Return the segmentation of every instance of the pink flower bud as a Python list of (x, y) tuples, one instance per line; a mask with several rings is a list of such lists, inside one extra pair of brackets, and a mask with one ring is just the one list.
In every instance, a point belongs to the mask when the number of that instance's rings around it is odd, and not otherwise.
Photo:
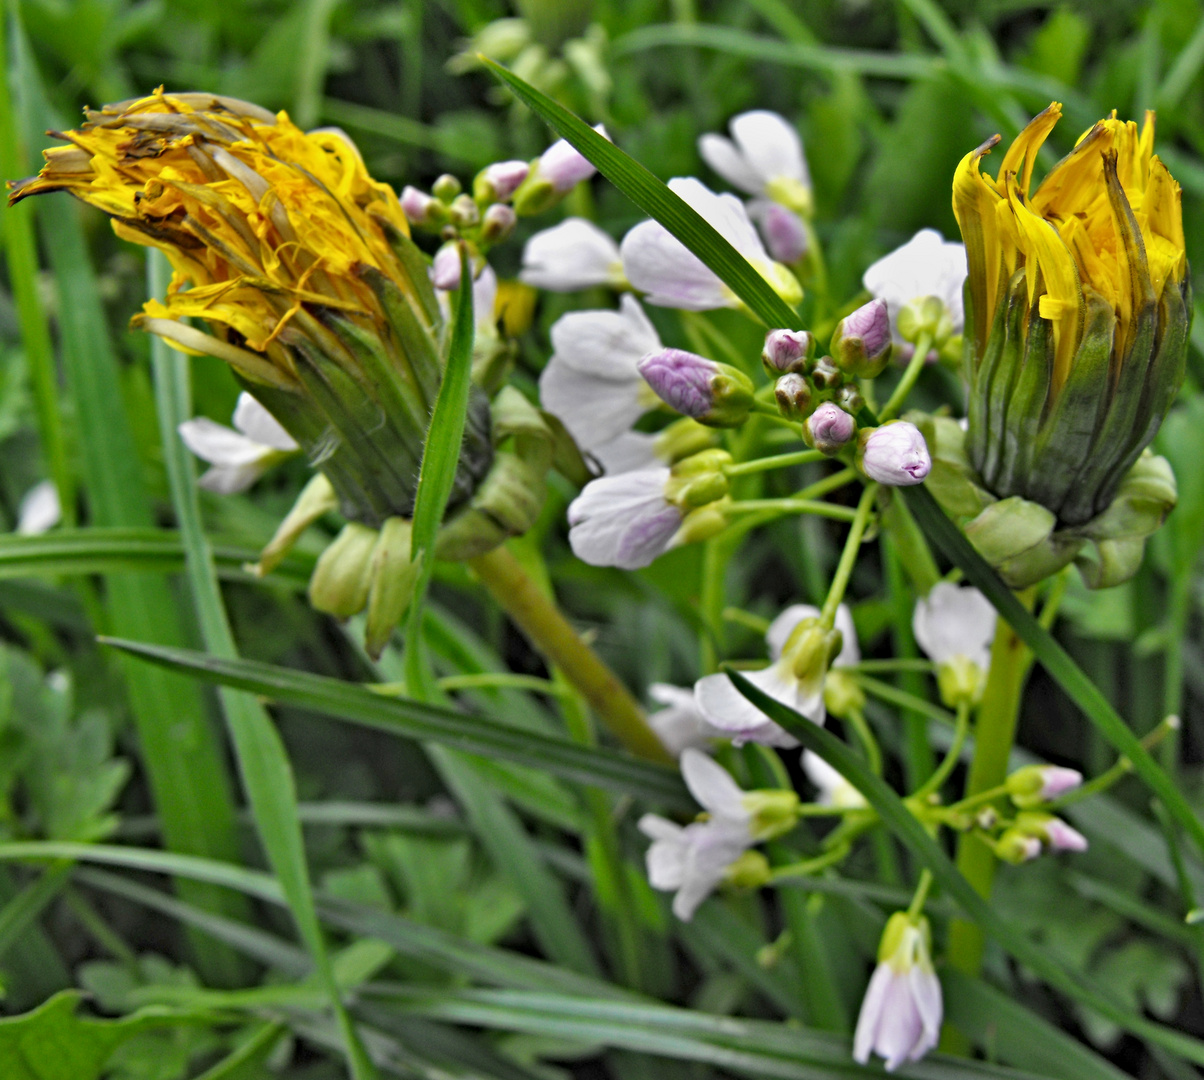
[[(536, 171), (540, 179), (547, 181), (558, 194), (566, 192), (580, 182), (590, 178), (596, 173), (596, 168), (583, 155), (564, 139), (560, 139), (547, 149), (537, 162)], [(605, 137), (609, 138), (603, 126), (598, 124), (594, 130)]]
[(455, 243), (443, 245), (435, 255), (432, 268), (432, 281), (436, 288), (448, 291), (460, 288), (461, 264), (459, 250)]
[(1045, 835), (1051, 850), (1080, 852), (1088, 849), (1088, 842), (1084, 836), (1060, 818), (1055, 818), (1045, 825)]
[(774, 386), (774, 394), (780, 411), (785, 418), (797, 420), (807, 416), (812, 406), (812, 391), (807, 381), (800, 373), (788, 372), (777, 379)]
[(530, 170), (529, 164), (525, 161), (511, 160), (491, 164), (484, 171), (484, 177), (490, 187), (493, 198), (503, 202), (507, 201), (526, 178)]
[(807, 442), (815, 448), (827, 453), (835, 453), (851, 440), (856, 430), (854, 418), (831, 402), (825, 402), (818, 407), (805, 422), (804, 434)]
[(931, 470), (931, 459), (923, 436), (916, 426), (906, 421), (894, 421), (877, 428), (862, 431), (857, 462), (867, 476), (881, 483), (892, 486), (907, 486), (921, 483)]
[(831, 353), (843, 371), (870, 379), (880, 374), (890, 358), (891, 346), (891, 332), (888, 308), (884, 301), (875, 299), (855, 310), (838, 323), (831, 342)]
[(497, 243), (505, 239), (513, 230), (517, 222), (517, 216), (513, 208), (502, 203), (496, 203), (487, 209), (483, 217), (481, 236), (482, 240), (487, 243)]
[(750, 379), (737, 369), (679, 349), (670, 348), (645, 355), (637, 365), (639, 372), (662, 400), (684, 415), (713, 426), (735, 426), (746, 419), (754, 400), (754, 387)]
[(432, 204), (437, 201), (431, 196), (412, 186), (407, 185), (403, 190), (400, 200), (401, 207), (411, 225), (422, 225), (428, 220)]
[(762, 362), (768, 374), (773, 377), (785, 372), (801, 372), (814, 353), (816, 344), (810, 332), (785, 329), (774, 329), (767, 334), (762, 354)]

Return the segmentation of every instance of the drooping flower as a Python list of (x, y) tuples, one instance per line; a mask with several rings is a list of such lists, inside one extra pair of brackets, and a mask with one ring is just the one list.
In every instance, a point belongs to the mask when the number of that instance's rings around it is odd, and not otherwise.
[(875, 262), (863, 274), (863, 285), (875, 298), (885, 301), (889, 312), (893, 338), (901, 344), (905, 339), (899, 332), (899, 314), (906, 306), (927, 297), (935, 297), (949, 315), (951, 333), (961, 333), (964, 325), (963, 285), (967, 276), (966, 247), (959, 243), (946, 241), (933, 229), (923, 229), (904, 245)]
[[(620, 253), (626, 277), (634, 287), (646, 293), (648, 303), (688, 310), (706, 310), (724, 307), (739, 307), (740, 301), (721, 279), (658, 222), (650, 220), (636, 225), (625, 236), (620, 246)], [(736, 197), (728, 194), (717, 195), (695, 178), (673, 178), (667, 185), (714, 227), (788, 303), (797, 303), (803, 296), (797, 280), (786, 267), (770, 259), (744, 207)]]
[(1088, 842), (1083, 835), (1063, 820), (1051, 814), (1031, 812), (1024, 812), (1017, 816), (1016, 827), (1029, 834), (1038, 837), (1049, 850), (1081, 852), (1088, 849)]
[[(954, 178), (953, 203), (967, 245), (972, 322), (968, 352), (970, 378), (968, 456), (988, 490), (1001, 499), (1015, 495), (1049, 509), (1065, 526), (1082, 526), (1107, 510), (1167, 413), (1184, 376), (1191, 305), (1179, 185), (1154, 153), (1154, 115), (1147, 112), (1144, 127), (1112, 117), (1097, 122), (1031, 192), (1037, 153), (1062, 113), (1056, 101), (1029, 123), (1005, 153), (996, 179), (980, 173), (981, 160), (999, 140), (991, 139), (964, 157)], [(1140, 563), (1141, 541), (1136, 535), (1123, 551), (1112, 544), (1099, 561), (1125, 563), (1126, 577)], [(1174, 500), (1170, 497), (1143, 532), (1153, 531)], [(1111, 571), (1107, 584), (1124, 579)]]
[(920, 483), (929, 475), (932, 463), (924, 437), (916, 426), (906, 421), (891, 421), (879, 427), (861, 429), (856, 462), (868, 477), (885, 485), (894, 486), (908, 486)]
[(913, 615), (913, 631), (918, 645), (937, 666), (942, 695), (952, 705), (964, 699), (971, 704), (980, 697), (990, 665), (991, 646), (996, 630), (996, 611), (988, 599), (973, 586), (939, 582), (926, 595), (918, 600)]
[(551, 330), (553, 354), (539, 379), (542, 406), (559, 418), (582, 450), (604, 458), (608, 445), (626, 433), (645, 412), (662, 404), (637, 369), (641, 358), (662, 348), (654, 327), (635, 298), (627, 294), (621, 298), (619, 311), (582, 311), (568, 313), (556, 321)]
[(244, 391), (239, 396), (233, 415), (233, 430), (206, 417), (193, 418), (180, 424), (177, 431), (189, 450), (212, 466), (197, 480), (200, 486), (218, 494), (229, 495), (247, 490), (271, 467), (300, 449), (297, 443), (261, 404)]
[(698, 148), (703, 160), (719, 175), (735, 187), (750, 195), (763, 197), (797, 213), (809, 213), (811, 205), (811, 184), (801, 141), (795, 128), (778, 114), (764, 110), (754, 110), (737, 115), (728, 123), (732, 139), (710, 133), (700, 136)]
[[(819, 609), (806, 605), (792, 605), (779, 614), (767, 630), (766, 639), (771, 662), (767, 668), (744, 676), (767, 695), (783, 703), (821, 726), (825, 721), (824, 682), (829, 667), (856, 664), (860, 658), (852, 616), (845, 604), (838, 607), (835, 632), (823, 630), (818, 624)], [(704, 676), (695, 686), (697, 706), (708, 722), (728, 735), (738, 745), (748, 741), (785, 748), (797, 747), (798, 741), (741, 694), (725, 673)]]
[(41, 535), (60, 523), (62, 512), (57, 486), (51, 481), (47, 480), (38, 483), (28, 490), (22, 498), (18, 507), (18, 518), (16, 532), (20, 535)]
[(676, 891), (672, 910), (678, 918), (688, 922), (704, 899), (727, 877), (734, 864), (757, 842), (780, 834), (795, 825), (798, 800), (794, 792), (781, 790), (744, 792), (724, 769), (699, 749), (684, 749), (680, 761), (682, 775), (692, 795), (707, 812), (707, 819), (683, 827), (654, 814), (643, 815), (637, 827), (654, 841), (645, 857), (650, 885), (662, 891)]
[(896, 912), (888, 921), (879, 947), (878, 962), (864, 997), (854, 1036), (854, 1058), (859, 1064), (866, 1065), (872, 1052), (884, 1059), (886, 1070), (892, 1072), (906, 1061), (917, 1061), (937, 1044), (943, 1013), (943, 1001), (940, 983), (931, 961), (931, 934), (927, 919), (921, 916), (914, 920), (904, 912)]
[(687, 749), (705, 750), (711, 739), (723, 737), (724, 733), (714, 728), (697, 709), (693, 688), (685, 688), (663, 683), (653, 683), (647, 688), (650, 699), (665, 707), (649, 714), (648, 722), (669, 753), (678, 758)]
[(558, 225), (534, 234), (524, 246), (521, 280), (537, 288), (560, 292), (576, 291), (597, 286), (606, 286), (617, 289), (627, 288), (627, 283), (618, 246), (610, 236), (596, 225), (582, 218), (569, 218)]

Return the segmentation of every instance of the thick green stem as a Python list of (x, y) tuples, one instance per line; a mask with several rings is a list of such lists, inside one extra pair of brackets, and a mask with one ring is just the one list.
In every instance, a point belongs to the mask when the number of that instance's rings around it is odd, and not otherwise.
[(581, 638), (554, 603), (546, 597), (514, 556), (504, 546), (470, 560), (470, 565), (490, 593), (533, 645), (585, 698), (598, 716), (629, 750), (648, 759), (669, 763), (673, 761), (649, 726), (639, 704), (613, 672)]
[[(990, 669), (975, 733), (975, 750), (967, 782), (966, 797), (970, 798), (1002, 784), (1006, 778), (1028, 663), (1028, 650), (1009, 625), (1000, 618), (992, 648)], [(989, 898), (997, 864), (994, 852), (975, 835), (962, 835), (958, 844), (957, 867), (981, 896)], [(985, 943), (983, 931), (976, 924), (959, 919), (951, 922), (949, 937), (949, 960), (952, 965), (966, 974), (977, 975), (981, 968)], [(1019, 595), (1021, 602), (1031, 610), (1036, 590), (1030, 589)]]

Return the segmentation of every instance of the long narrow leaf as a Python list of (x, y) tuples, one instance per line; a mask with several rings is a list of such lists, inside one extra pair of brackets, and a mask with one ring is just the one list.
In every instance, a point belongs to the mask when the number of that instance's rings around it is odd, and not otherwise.
[(727, 671), (735, 686), (749, 701), (796, 737), (806, 748), (820, 755), (858, 789), (895, 835), (914, 852), (919, 861), (930, 870), (936, 882), (956, 901), (966, 915), (1014, 956), (1052, 986), (1088, 1006), (1126, 1030), (1198, 1064), (1204, 1064), (1204, 1042), (1130, 1012), (1100, 990), (1084, 975), (1067, 969), (1047, 951), (1005, 919), (980, 896), (899, 797), (880, 777), (876, 776), (846, 744), (790, 708), (765, 694), (737, 671)]
[(520, 730), (484, 718), (405, 698), (390, 698), (339, 680), (290, 670), (258, 662), (223, 659), (198, 652), (106, 638), (108, 644), (155, 663), (278, 701), (418, 740), (428, 740), (475, 754), (498, 757), (536, 767), (576, 782), (603, 787), (689, 812), (696, 809), (676, 771), (603, 748), (588, 748), (569, 741)]

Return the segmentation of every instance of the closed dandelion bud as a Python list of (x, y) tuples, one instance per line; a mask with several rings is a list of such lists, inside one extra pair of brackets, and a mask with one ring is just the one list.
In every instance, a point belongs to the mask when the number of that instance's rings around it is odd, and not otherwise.
[(483, 243), (491, 245), (496, 244), (506, 239), (512, 232), (517, 222), (517, 216), (515, 212), (510, 206), (500, 203), (496, 203), (488, 208), (483, 216), (480, 238)]
[(454, 199), (462, 193), (462, 186), (460, 180), (452, 174), (444, 173), (437, 178), (432, 186), (432, 192), (436, 199), (446, 204), (451, 204)]
[(737, 426), (745, 421), (754, 403), (754, 385), (748, 377), (732, 366), (712, 361), (684, 350), (670, 348), (644, 356), (637, 365), (639, 372), (659, 397), (677, 411), (707, 426), (722, 427)]
[(804, 373), (815, 353), (816, 345), (813, 335), (806, 331), (795, 331), (788, 329), (774, 329), (767, 334), (762, 353), (762, 364), (769, 377), (774, 378), (784, 373)]
[(743, 804), (751, 816), (749, 831), (754, 840), (761, 841), (773, 838), (793, 829), (798, 821), (799, 797), (795, 791), (783, 789), (761, 789), (747, 792), (742, 797)]
[(749, 850), (745, 852), (727, 866), (723, 879), (735, 888), (756, 889), (766, 885), (772, 878), (771, 868), (765, 856), (761, 852)]
[(309, 601), (317, 609), (342, 619), (348, 618), (362, 610), (368, 600), (374, 551), (379, 537), (377, 530), (350, 521), (320, 556), (309, 585)]
[(1081, 773), (1072, 769), (1047, 765), (1031, 765), (1017, 770), (1007, 777), (1006, 784), (1009, 797), (1014, 804), (1022, 808), (1034, 807), (1053, 800), (1081, 785), (1083, 778)]
[(1040, 839), (1016, 827), (1010, 827), (1003, 832), (993, 845), (994, 852), (1001, 861), (1016, 865), (1032, 860), (1040, 855), (1042, 847)]
[(841, 370), (852, 376), (862, 378), (874, 378), (885, 368), (890, 359), (892, 348), (890, 319), (886, 302), (876, 298), (852, 312), (838, 323), (830, 344), (830, 350), (832, 357)]
[[(953, 204), (966, 244), (969, 270), (965, 355), (970, 386), (966, 454), (986, 490), (1001, 500), (1016, 498), (1043, 508), (1053, 516), (1048, 536), (1023, 560), (1016, 551), (996, 563), (1014, 588), (1030, 584), (1077, 557), (1093, 587), (1114, 584), (1135, 572), (1149, 526), (1101, 519), (1113, 505), (1159, 427), (1183, 381), (1191, 304), (1179, 186), (1153, 151), (1154, 115), (1148, 112), (1143, 126), (1109, 117), (1095, 124), (1032, 191), (1032, 173), (1038, 150), (1062, 114), (1056, 102), (1029, 123), (1003, 157), (996, 180), (980, 172), (981, 160), (999, 141), (990, 140), (963, 158), (955, 176)], [(1158, 521), (1174, 504), (1173, 479), (1156, 510)]]
[(805, 422), (803, 429), (803, 436), (808, 445), (827, 454), (835, 454), (851, 441), (856, 432), (856, 424), (853, 417), (831, 402), (825, 402), (818, 406)]
[(883, 484), (893, 486), (907, 486), (921, 483), (931, 470), (931, 461), (925, 441), (918, 428), (906, 421), (894, 421), (877, 428), (863, 429), (859, 434), (857, 465), (865, 475)]
[(802, 419), (810, 413), (813, 407), (813, 393), (810, 385), (803, 375), (795, 373), (789, 373), (778, 378), (774, 386), (774, 394), (779, 409), (783, 416), (789, 419)]
[(817, 391), (822, 393), (836, 390), (842, 386), (845, 378), (844, 374), (836, 365), (832, 358), (826, 356), (817, 361), (811, 371), (811, 379)]

